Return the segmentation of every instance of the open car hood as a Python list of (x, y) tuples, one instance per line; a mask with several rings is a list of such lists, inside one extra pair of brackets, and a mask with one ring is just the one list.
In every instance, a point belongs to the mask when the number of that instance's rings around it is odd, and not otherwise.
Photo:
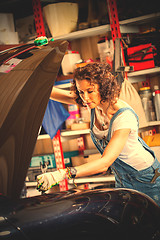
[(23, 60), (11, 71), (0, 75), (0, 152), (0, 193), (5, 196), (9, 196), (13, 199), (19, 197), (22, 189), (37, 138), (39, 129), (42, 122), (45, 111), (50, 95), (53, 86), (62, 60), (68, 45), (67, 41), (54, 41), (56, 42), (51, 42), (46, 46), (36, 47), (32, 44), (26, 45), (8, 50), (0, 53), (0, 64), (5, 63), (12, 58), (27, 51), (28, 57)]

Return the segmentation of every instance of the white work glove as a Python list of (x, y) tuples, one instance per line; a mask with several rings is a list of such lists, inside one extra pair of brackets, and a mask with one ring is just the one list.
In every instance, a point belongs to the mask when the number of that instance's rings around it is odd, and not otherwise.
[(66, 178), (66, 170), (64, 169), (59, 169), (59, 170), (52, 172), (45, 173), (37, 176), (37, 189), (40, 191), (46, 191), (48, 190), (58, 183)]

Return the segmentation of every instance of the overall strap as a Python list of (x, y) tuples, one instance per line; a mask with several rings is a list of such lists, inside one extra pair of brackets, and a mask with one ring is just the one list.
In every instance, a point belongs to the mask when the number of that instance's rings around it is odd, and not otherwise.
[(95, 112), (95, 108), (93, 109), (91, 109), (91, 118), (90, 129), (94, 128), (93, 127), (94, 118)]

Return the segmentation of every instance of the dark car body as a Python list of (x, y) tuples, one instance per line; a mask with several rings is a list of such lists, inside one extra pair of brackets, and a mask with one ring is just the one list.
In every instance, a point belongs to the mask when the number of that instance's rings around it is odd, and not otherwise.
[(0, 239), (30, 240), (55, 239), (74, 239), (83, 240), (102, 239), (100, 240), (115, 239), (131, 240), (134, 239), (160, 239), (160, 208), (148, 197), (138, 192), (127, 189), (110, 189), (88, 190), (73, 190), (51, 194), (45, 194), (40, 196), (13, 201), (1, 196), (0, 199)]

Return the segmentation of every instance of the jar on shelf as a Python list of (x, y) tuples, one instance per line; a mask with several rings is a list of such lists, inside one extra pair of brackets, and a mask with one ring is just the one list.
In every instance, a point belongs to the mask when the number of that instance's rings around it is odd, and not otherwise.
[(80, 113), (79, 106), (76, 104), (69, 104), (68, 107), (68, 111), (70, 115), (65, 122), (66, 123), (66, 127), (67, 129), (71, 129), (71, 125), (77, 120), (75, 119), (79, 119), (80, 117)]
[(142, 103), (144, 110), (146, 118), (146, 119), (148, 122), (151, 121), (155, 121), (156, 119), (155, 114), (155, 110), (153, 100), (152, 93), (150, 87), (144, 87), (139, 89), (139, 94), (141, 98)]
[(157, 120), (160, 121), (160, 90), (158, 86), (156, 86), (158, 85), (154, 86), (154, 90), (153, 94), (154, 98), (154, 102), (156, 115)]

